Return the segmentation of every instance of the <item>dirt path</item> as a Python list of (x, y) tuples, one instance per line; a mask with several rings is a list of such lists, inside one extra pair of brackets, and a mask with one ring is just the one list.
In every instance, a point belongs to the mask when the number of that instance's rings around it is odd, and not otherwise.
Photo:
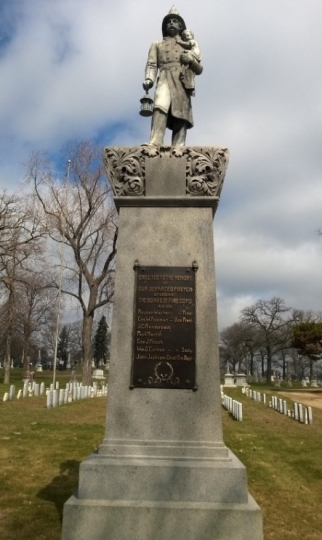
[(279, 392), (279, 394), (284, 396), (290, 399), (294, 402), (302, 403), (303, 404), (307, 406), (311, 406), (317, 408), (322, 409), (322, 393), (298, 392)]

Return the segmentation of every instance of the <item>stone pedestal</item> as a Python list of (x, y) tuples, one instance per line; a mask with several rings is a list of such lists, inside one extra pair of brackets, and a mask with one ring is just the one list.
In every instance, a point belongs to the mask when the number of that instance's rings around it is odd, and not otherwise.
[(236, 387), (235, 380), (235, 375), (230, 373), (226, 373), (224, 376), (224, 387)]
[[(98, 451), (81, 463), (78, 493), (67, 501), (64, 507), (62, 540), (174, 540), (263, 540), (261, 510), (248, 493), (245, 467), (224, 445), (222, 431), (213, 236), (213, 221), (228, 161), (228, 150), (221, 148), (152, 148), (143, 146), (134, 148), (105, 148), (105, 160), (108, 176), (114, 188), (115, 200), (120, 215), (114, 312), (112, 332), (106, 435)], [(137, 325), (137, 267), (160, 268), (160, 274), (170, 268), (191, 269), (195, 272), (195, 304), (191, 308), (195, 316), (189, 327), (194, 337), (193, 354), (177, 351), (177, 356), (165, 355), (162, 331), (175, 323), (163, 308), (164, 294), (180, 303), (182, 298), (171, 292), (170, 284), (165, 281), (165, 288), (148, 285), (150, 300), (157, 299), (151, 310), (149, 323), (146, 313), (140, 331)], [(155, 370), (155, 376), (136, 380), (133, 376), (134, 341), (139, 331), (145, 346), (155, 352), (142, 353), (149, 368), (149, 358), (157, 356), (155, 342), (148, 336), (159, 327), (160, 367)], [(176, 358), (190, 362), (194, 353), (195, 357), (194, 384), (180, 380), (181, 374), (176, 371)], [(182, 381), (188, 388), (178, 388)]]
[(236, 385), (239, 386), (243, 387), (244, 386), (249, 386), (247, 382), (247, 378), (246, 374), (242, 374), (240, 373), (235, 375)]

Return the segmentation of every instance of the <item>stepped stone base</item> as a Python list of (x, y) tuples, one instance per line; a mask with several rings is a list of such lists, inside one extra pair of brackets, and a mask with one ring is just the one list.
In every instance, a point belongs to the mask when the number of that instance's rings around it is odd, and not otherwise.
[(98, 454), (90, 455), (80, 466), (79, 488), (77, 496), (72, 496), (64, 505), (63, 533), (62, 540), (128, 540), (209, 540), (263, 540), (261, 510), (248, 492), (247, 485), (246, 469), (233, 453), (225, 447), (212, 450), (212, 459), (185, 458), (169, 459), (161, 456), (161, 447), (153, 447), (158, 457), (121, 455), (113, 458), (100, 453), (108, 450), (102, 445)]
[(80, 500), (72, 496), (65, 505), (64, 510), (63, 540), (128, 540), (215, 540), (219, 539), (228, 540), (263, 540), (261, 511), (253, 498), (249, 494), (247, 503), (239, 504), (203, 503), (183, 502), (92, 500)]

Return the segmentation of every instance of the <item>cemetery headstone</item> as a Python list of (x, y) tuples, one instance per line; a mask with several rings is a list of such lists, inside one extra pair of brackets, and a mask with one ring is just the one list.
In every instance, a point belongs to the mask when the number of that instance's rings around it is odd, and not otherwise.
[(47, 408), (51, 408), (53, 405), (53, 390), (49, 390), (47, 393), (46, 398), (46, 406)]
[(302, 423), (304, 423), (304, 411), (303, 406), (302, 404), (298, 404), (299, 420)]
[(307, 409), (308, 413), (308, 423), (311, 424), (313, 423), (313, 420), (312, 407), (309, 406)]
[(58, 402), (58, 390), (56, 389), (52, 391), (52, 407), (57, 407), (59, 403)]
[(15, 398), (15, 385), (10, 385), (9, 392), (9, 400), (14, 400)]
[(234, 381), (235, 376), (234, 375), (230, 373), (226, 373), (224, 376), (224, 386), (229, 387), (235, 387), (235, 379)]
[(235, 375), (236, 385), (237, 387), (242, 386), (248, 386), (247, 379), (247, 378), (246, 374), (242, 374), (240, 373)]
[(102, 369), (94, 369), (93, 372), (92, 379), (95, 381), (101, 380), (104, 381), (106, 380), (106, 376), (104, 374), (104, 370)]
[(23, 390), (23, 398), (24, 398), (28, 397), (28, 393), (29, 381), (24, 381)]
[(58, 398), (58, 402), (59, 406), (63, 405), (64, 401), (64, 395), (65, 391), (64, 389), (60, 389), (59, 392)]
[(299, 412), (298, 403), (294, 403), (294, 418), (297, 422), (299, 419)]

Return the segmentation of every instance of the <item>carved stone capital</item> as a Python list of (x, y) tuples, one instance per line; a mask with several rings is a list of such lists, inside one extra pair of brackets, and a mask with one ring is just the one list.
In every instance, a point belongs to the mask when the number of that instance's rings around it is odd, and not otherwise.
[[(173, 160), (173, 178), (169, 179), (175, 183), (175, 162), (182, 159), (185, 164), (185, 192), (181, 195), (187, 198), (192, 197), (209, 197), (219, 199), (229, 159), (229, 149), (221, 147), (177, 147), (167, 146), (157, 147), (146, 145), (136, 147), (105, 147), (104, 152), (104, 162), (107, 174), (116, 197), (146, 197), (146, 160), (155, 160), (153, 164), (157, 167), (160, 159), (166, 160), (171, 171), (171, 160)], [(171, 193), (164, 192), (163, 196), (171, 195)]]
[(185, 152), (187, 157), (186, 176), (187, 186), (186, 184), (187, 194), (194, 196), (220, 197), (221, 192), (229, 160), (229, 149), (220, 147), (186, 147)]
[(106, 147), (104, 150), (104, 162), (107, 176), (112, 186), (115, 196), (141, 196), (145, 194), (145, 160), (141, 147)]

